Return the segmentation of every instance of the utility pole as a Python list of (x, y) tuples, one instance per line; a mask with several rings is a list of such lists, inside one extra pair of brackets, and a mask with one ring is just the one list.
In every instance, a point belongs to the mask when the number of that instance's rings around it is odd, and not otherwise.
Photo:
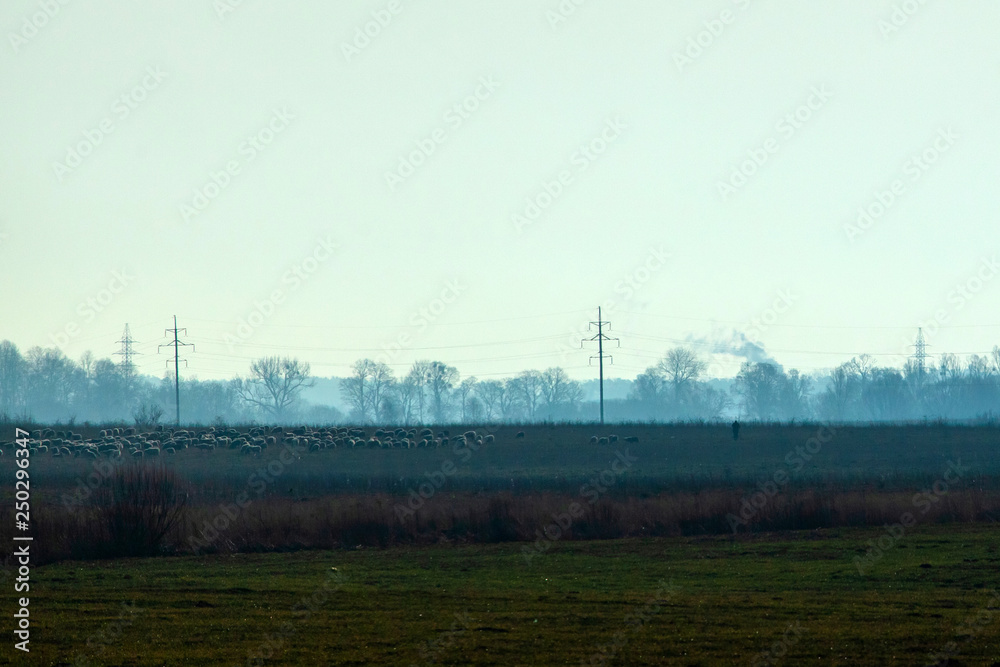
[(127, 398), (131, 394), (135, 377), (135, 372), (134, 363), (132, 359), (135, 354), (139, 354), (133, 350), (134, 339), (131, 337), (128, 323), (126, 323), (123, 334), (122, 339), (117, 342), (121, 344), (121, 350), (113, 354), (123, 357), (120, 364), (120, 371), (123, 383), (123, 390)]
[[(194, 345), (180, 342), (178, 337), (180, 329), (177, 328), (177, 317), (173, 315), (174, 324), (174, 328), (165, 330), (165, 335), (173, 333), (173, 341), (170, 343), (162, 344), (158, 346), (158, 352), (160, 347), (174, 347), (175, 388), (176, 424), (180, 426), (179, 384), (179, 346), (190, 346), (194, 349)], [(186, 328), (183, 330), (187, 336)], [(167, 360), (168, 365), (170, 360)]]
[(913, 357), (917, 364), (919, 379), (923, 380), (926, 369), (926, 362), (927, 356), (926, 349), (927, 345), (922, 332), (922, 328), (918, 328), (918, 334), (916, 342), (913, 346), (915, 349)]
[(583, 346), (584, 342), (591, 342), (595, 340), (598, 342), (598, 354), (590, 356), (590, 361), (597, 357), (599, 364), (599, 386), (600, 408), (600, 424), (604, 425), (604, 398), (603, 383), (604, 379), (603, 366), (603, 362), (605, 357), (609, 358), (613, 364), (613, 356), (603, 354), (603, 340), (615, 340), (620, 348), (620, 339), (606, 336), (603, 332), (604, 325), (610, 329), (610, 322), (602, 321), (601, 309), (599, 306), (598, 311), (598, 321), (589, 323), (588, 329), (596, 325), (598, 334), (592, 338), (581, 341), (581, 349)]

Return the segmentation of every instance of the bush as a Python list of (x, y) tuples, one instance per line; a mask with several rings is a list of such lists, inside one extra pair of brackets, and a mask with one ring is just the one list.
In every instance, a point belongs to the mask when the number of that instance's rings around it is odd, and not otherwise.
[(112, 557), (123, 556), (144, 556), (153, 555), (159, 551), (166, 535), (182, 519), (186, 504), (187, 496), (181, 492), (181, 482), (175, 472), (159, 463), (135, 462), (115, 468), (95, 502), (99, 525), (105, 532), (107, 555)]

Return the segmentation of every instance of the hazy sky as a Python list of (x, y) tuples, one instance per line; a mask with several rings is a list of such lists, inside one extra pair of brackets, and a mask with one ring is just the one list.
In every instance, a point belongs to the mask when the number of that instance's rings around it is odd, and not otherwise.
[[(192, 344), (187, 376), (227, 378), (263, 354), (286, 353), (310, 362), (316, 375), (344, 374), (356, 358), (381, 355), (402, 373), (415, 358), (441, 359), (481, 378), (561, 364), (577, 379), (594, 375), (577, 334), (602, 304), (620, 341), (609, 376), (632, 377), (682, 339), (706, 353), (743, 333), (785, 366), (809, 370), (832, 366), (864, 351), (897, 366), (921, 323), (934, 352), (985, 352), (1000, 341), (996, 165), (1000, 149), (1000, 7), (994, 2), (703, 0), (697, 2), (548, 0), (320, 2), (75, 2), (6, 0), (0, 8), (0, 247), (4, 298), (0, 334), (22, 347), (59, 344), (68, 355), (111, 355), (127, 321), (139, 343), (141, 370), (159, 375), (167, 354), (155, 354), (175, 313)], [(711, 374), (732, 373), (734, 357), (719, 356)]]

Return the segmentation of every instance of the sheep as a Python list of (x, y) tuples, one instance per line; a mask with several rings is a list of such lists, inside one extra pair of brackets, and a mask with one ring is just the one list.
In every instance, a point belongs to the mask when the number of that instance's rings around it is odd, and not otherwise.
[(598, 444), (601, 445), (605, 445), (609, 444), (609, 439), (606, 437), (601, 436), (598, 440)]
[(483, 440), (484, 444), (489, 444), (494, 442), (495, 438), (493, 434), (487, 434), (484, 438)]
[(625, 437), (625, 441), (631, 443), (638, 443), (639, 439), (635, 436), (627, 436), (629, 437)]
[(609, 442), (610, 443), (614, 443), (618, 441), (618, 436), (613, 434), (608, 436)]
[(463, 435), (467, 441), (473, 441), (476, 439), (477, 435), (475, 431), (471, 430), (466, 432)]
[(159, 448), (154, 447), (150, 447), (144, 451), (145, 456), (159, 456), (161, 451)]
[(525, 432), (523, 431), (518, 431), (515, 436), (515, 438), (524, 438), (525, 436)]
[(597, 444), (598, 442), (598, 436), (594, 435), (595, 436), (591, 436), (590, 440), (590, 444)]

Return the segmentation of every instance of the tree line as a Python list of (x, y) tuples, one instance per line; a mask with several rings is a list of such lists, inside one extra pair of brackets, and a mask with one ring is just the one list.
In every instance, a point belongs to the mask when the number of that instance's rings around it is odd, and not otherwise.
[[(707, 362), (690, 348), (676, 347), (633, 379), (628, 397), (606, 401), (608, 417), (613, 420), (660, 421), (742, 419), (773, 420), (892, 421), (930, 419), (963, 420), (992, 418), (1000, 409), (1000, 346), (987, 355), (940, 355), (936, 363), (922, 367), (912, 358), (901, 368), (878, 365), (873, 357), (864, 353), (824, 373), (807, 375), (772, 362), (744, 362), (733, 378), (706, 378)], [(524, 371), (508, 378), (462, 377), (457, 368), (440, 361), (417, 361), (399, 377), (388, 364), (365, 358), (352, 363), (350, 377), (340, 379), (341, 407), (310, 404), (301, 395), (315, 383), (309, 364), (292, 358), (271, 356), (252, 361), (246, 374), (227, 380), (181, 380), (182, 422), (191, 424), (269, 422), (404, 424), (467, 422), (594, 421), (595, 401), (585, 399), (583, 386), (559, 367)], [(133, 420), (144, 425), (174, 420), (174, 379), (168, 375), (157, 380), (107, 358), (97, 359), (88, 351), (75, 362), (57, 348), (32, 347), (23, 354), (8, 340), (0, 342), (0, 419), (49, 423), (75, 421), (105, 422)]]

